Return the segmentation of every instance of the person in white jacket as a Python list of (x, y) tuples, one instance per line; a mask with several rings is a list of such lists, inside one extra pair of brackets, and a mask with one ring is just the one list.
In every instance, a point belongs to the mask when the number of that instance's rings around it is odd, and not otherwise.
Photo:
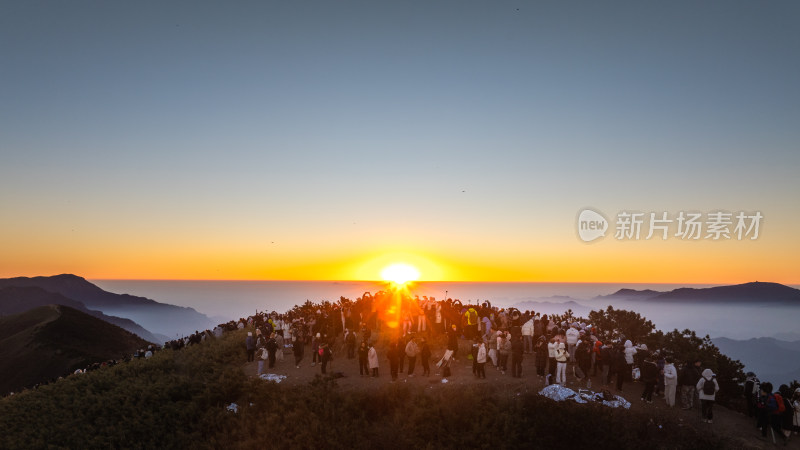
[(368, 362), (370, 370), (371, 368), (373, 378), (379, 376), (378, 372), (379, 362), (377, 352), (372, 343), (369, 343), (368, 358)]
[(678, 376), (678, 372), (674, 365), (674, 361), (672, 357), (667, 357), (665, 361), (666, 361), (663, 371), (665, 386), (665, 399), (668, 406), (672, 407), (675, 405)]
[(563, 342), (559, 342), (556, 351), (556, 362), (557, 366), (556, 383), (564, 386), (566, 383), (566, 370), (567, 360), (570, 355), (568, 351), (567, 351)]
[(531, 319), (524, 323), (521, 328), (521, 332), (523, 337), (524, 351), (525, 354), (531, 353), (533, 350), (534, 321), (532, 317)]
[(485, 370), (485, 366), (487, 358), (487, 350), (486, 345), (482, 340), (479, 345), (476, 359), (477, 363), (477, 371), (476, 376), (479, 378), (486, 379)]
[(715, 401), (715, 395), (720, 389), (714, 373), (708, 368), (702, 372), (702, 376), (695, 387), (696, 387), (701, 404), (701, 417), (705, 423), (712, 423), (713, 419), (713, 405)]
[(791, 402), (794, 411), (792, 424), (793, 426), (793, 432), (796, 434), (800, 432), (800, 388), (796, 388), (793, 395)]
[(569, 362), (576, 362), (574, 357), (576, 348), (580, 335), (579, 331), (577, 328), (577, 324), (574, 323), (566, 330), (565, 335), (567, 347), (567, 351), (569, 354)]

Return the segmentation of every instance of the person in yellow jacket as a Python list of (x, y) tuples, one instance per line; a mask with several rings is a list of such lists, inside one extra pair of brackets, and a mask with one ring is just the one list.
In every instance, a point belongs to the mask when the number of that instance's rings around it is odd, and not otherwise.
[(478, 327), (479, 315), (477, 311), (474, 307), (469, 307), (465, 313), (464, 313), (466, 325), (465, 330), (465, 335), (466, 339), (470, 340), (478, 335)]

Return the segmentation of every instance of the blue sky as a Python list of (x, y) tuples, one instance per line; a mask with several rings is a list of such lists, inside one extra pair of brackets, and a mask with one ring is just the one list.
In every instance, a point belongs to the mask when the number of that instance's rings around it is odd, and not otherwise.
[[(217, 244), (222, 252), (233, 236), (290, 243), (283, 251), (297, 255), (309, 239), (324, 247), (322, 253), (386, 241), (414, 248), (434, 246), (439, 254), (472, 245), (475, 254), (526, 251), (575, 238), (572, 222), (578, 209), (591, 205), (604, 210), (761, 209), (785, 244), (800, 251), (798, 240), (788, 233), (800, 216), (797, 206), (800, 120), (799, 4), (792, 2), (725, 2), (236, 2), (6, 2), (0, 5), (0, 147), (0, 207), (9, 212), (5, 244), (31, 238), (51, 247), (67, 238), (107, 248), (124, 239), (155, 247), (193, 235), (184, 245)], [(18, 264), (11, 255), (0, 266), (4, 273), (35, 266), (34, 261)], [(66, 269), (74, 248), (52, 256)], [(102, 263), (82, 265), (91, 271)]]

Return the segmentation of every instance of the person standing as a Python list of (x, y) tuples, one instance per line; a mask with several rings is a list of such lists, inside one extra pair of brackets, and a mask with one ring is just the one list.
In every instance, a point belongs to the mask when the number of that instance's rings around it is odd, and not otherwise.
[(553, 336), (547, 346), (548, 356), (548, 374), (546, 380), (545, 385), (548, 385), (554, 382), (555, 378), (556, 370), (556, 351), (558, 347), (558, 344)]
[(649, 354), (644, 360), (641, 369), (641, 378), (644, 385), (644, 389), (641, 398), (641, 400), (652, 404), (652, 397), (658, 378), (658, 372), (659, 370), (656, 363)]
[(746, 373), (746, 379), (744, 384), (743, 393), (747, 407), (747, 415), (752, 418), (756, 416), (756, 401), (759, 395), (759, 388), (760, 382), (753, 371), (751, 371)]
[(533, 351), (534, 322), (534, 318), (532, 317), (524, 323), (521, 328), (522, 335), (524, 342), (524, 353), (527, 354)]
[(567, 361), (569, 357), (569, 353), (567, 352), (565, 344), (563, 342), (559, 342), (556, 351), (556, 358), (555, 356), (556, 364), (556, 383), (563, 386), (566, 384), (566, 371)]
[(358, 356), (359, 372), (360, 376), (369, 376), (368, 357), (369, 349), (366, 342), (362, 342), (359, 347), (358, 352)]
[(389, 362), (390, 366), (390, 371), (392, 383), (396, 381), (398, 377), (398, 373), (400, 357), (400, 351), (398, 348), (398, 342), (392, 342), (387, 353), (387, 358)]
[(292, 338), (292, 346), (293, 352), (296, 368), (300, 368), (299, 364), (303, 358), (304, 354), (304, 344), (302, 334), (297, 335), (293, 333)]
[(521, 336), (515, 336), (511, 335), (511, 348), (512, 370), (512, 377), (521, 378), (522, 376), (522, 364), (524, 349), (524, 345)]
[(476, 358), (477, 364), (477, 371), (476, 376), (479, 378), (484, 379), (486, 378), (485, 371), (485, 366), (487, 358), (487, 353), (486, 344), (481, 340), (478, 346)]
[(430, 374), (429, 360), (431, 356), (430, 348), (425, 338), (421, 338), (420, 360), (423, 370), (423, 376), (429, 376)]
[(587, 389), (591, 388), (591, 377), (590, 379), (591, 362), (593, 351), (593, 346), (585, 337), (579, 342), (576, 349), (575, 361), (576, 359), (576, 368), (575, 372), (579, 378), (585, 379), (585, 385)]
[(368, 358), (369, 367), (372, 372), (372, 376), (376, 378), (379, 376), (378, 367), (379, 369), (379, 361), (378, 357), (377, 352), (372, 343), (369, 343)]
[(573, 363), (575, 362), (575, 349), (580, 336), (579, 332), (577, 329), (577, 324), (574, 323), (566, 330), (565, 335), (567, 347), (567, 352), (570, 356), (569, 357), (569, 361)]
[(694, 408), (694, 400), (696, 393), (696, 386), (698, 382), (702, 377), (699, 368), (701, 361), (696, 359), (686, 363), (679, 373), (679, 384), (681, 387), (681, 391), (682, 409), (686, 410)]
[(498, 365), (500, 369), (502, 374), (505, 374), (507, 370), (507, 366), (509, 355), (511, 351), (511, 344), (506, 334), (501, 334), (496, 339), (497, 343), (499, 358)]
[(322, 340), (321, 333), (318, 332), (313, 336), (311, 341), (312, 357), (312, 362), (311, 367), (315, 366), (317, 361), (319, 358), (319, 352), (320, 344)]
[(547, 362), (547, 344), (545, 336), (538, 336), (536, 343), (534, 347), (535, 358), (536, 372), (539, 377), (543, 378), (545, 374), (545, 369)]
[(345, 338), (344, 338), (346, 346), (347, 352), (347, 358), (352, 360), (355, 356), (356, 337), (355, 332), (346, 329), (345, 332)]
[(253, 362), (255, 357), (256, 343), (252, 332), (248, 332), (246, 338), (245, 343), (247, 354), (247, 362)]
[(713, 405), (715, 401), (715, 396), (719, 389), (715, 374), (709, 369), (705, 369), (702, 373), (702, 377), (697, 383), (695, 387), (698, 393), (701, 404), (701, 416), (705, 423), (713, 423)]
[(760, 383), (758, 400), (756, 401), (757, 417), (757, 427), (761, 432), (761, 436), (762, 440), (766, 440), (768, 431), (772, 425), (771, 418), (778, 409), (775, 398), (771, 393), (773, 388), (772, 384), (768, 382)]
[(453, 352), (450, 359), (456, 361), (458, 350), (458, 340), (457, 327), (454, 323), (450, 328), (447, 333), (447, 350), (451, 350)]
[(327, 367), (328, 363), (332, 360), (332, 353), (327, 343), (322, 343), (319, 350), (320, 352), (321, 368), (321, 372), (323, 375), (327, 374)]
[(405, 353), (408, 358), (409, 363), (407, 373), (408, 377), (413, 377), (416, 363), (417, 356), (419, 352), (419, 348), (414, 338), (409, 337), (408, 342), (405, 347)]
[(674, 407), (676, 398), (676, 394), (678, 379), (678, 374), (674, 364), (674, 361), (672, 357), (666, 357), (665, 364), (663, 372), (665, 388), (664, 394), (666, 402), (669, 408)]
[(275, 338), (275, 334), (274, 331), (266, 342), (265, 347), (268, 353), (268, 365), (269, 369), (274, 368), (276, 359), (276, 353), (278, 349), (277, 342)]

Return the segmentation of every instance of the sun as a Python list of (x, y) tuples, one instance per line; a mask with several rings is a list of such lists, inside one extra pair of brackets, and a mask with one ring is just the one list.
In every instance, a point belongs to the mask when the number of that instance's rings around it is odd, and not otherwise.
[(403, 285), (408, 282), (418, 280), (420, 276), (420, 272), (414, 267), (408, 264), (402, 263), (394, 263), (384, 268), (381, 272), (381, 276), (384, 280), (393, 282), (399, 285)]

